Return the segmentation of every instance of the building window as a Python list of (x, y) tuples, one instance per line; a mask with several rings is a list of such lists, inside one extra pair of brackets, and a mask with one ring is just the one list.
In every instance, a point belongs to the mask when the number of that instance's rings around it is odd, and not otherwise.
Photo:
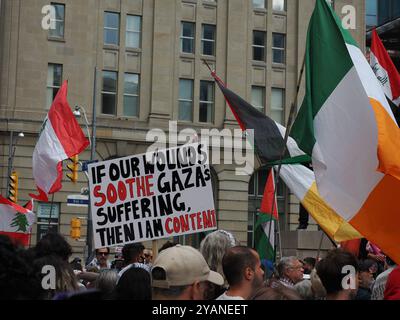
[(257, 86), (253, 86), (252, 89), (252, 105), (261, 112), (264, 113), (264, 102), (265, 100), (264, 95), (265, 89), (262, 87)]
[(272, 88), (271, 95), (271, 117), (272, 119), (280, 124), (284, 125), (284, 97), (285, 91), (284, 89), (276, 88)]
[(284, 0), (273, 0), (272, 3), (272, 9), (275, 11), (286, 11), (286, 1)]
[(125, 73), (124, 82), (124, 98), (123, 115), (128, 116), (137, 117), (139, 114), (139, 83), (140, 79), (138, 74)]
[(108, 12), (104, 12), (104, 44), (109, 45), (119, 45), (119, 13)]
[(366, 24), (368, 29), (370, 28), (378, 25), (378, 4), (377, 0), (367, 0), (366, 3)]
[(199, 118), (199, 122), (203, 122), (212, 123), (213, 121), (214, 99), (214, 82), (206, 81), (200, 81), (200, 99)]
[(131, 15), (127, 15), (126, 26), (126, 47), (129, 48), (140, 48), (141, 46), (141, 21), (142, 17), (141, 16)]
[(283, 34), (277, 33), (273, 33), (273, 44), (272, 48), (273, 52), (273, 62), (276, 63), (284, 64), (285, 62), (285, 35)]
[(47, 109), (49, 109), (60, 87), (62, 82), (62, 78), (63, 66), (60, 64), (50, 64), (49, 62), (48, 66), (47, 83), (47, 104), (46, 102)]
[(265, 8), (265, 0), (253, 0), (253, 8)]
[(253, 50), (253, 60), (258, 61), (265, 61), (265, 37), (266, 33), (262, 31), (253, 31), (253, 46), (252, 44)]
[(193, 119), (193, 80), (187, 79), (180, 79), (179, 82), (179, 114), (178, 116), (179, 120), (190, 121), (194, 120)]
[(111, 71), (103, 71), (103, 75), (102, 98), (102, 114), (116, 115), (117, 88), (117, 72)]
[(56, 28), (50, 28), (49, 31), (49, 35), (50, 37), (63, 39), (64, 37), (65, 11), (65, 6), (66, 5), (62, 4), (51, 3), (55, 10), (55, 18), (50, 20), (52, 24), (53, 22), (55, 27)]
[(186, 53), (194, 53), (194, 40), (195, 28), (195, 24), (190, 22), (182, 22), (181, 27), (181, 52)]
[(202, 40), (201, 38), (202, 46), (202, 54), (205, 55), (214, 56), (215, 54), (215, 34), (216, 29), (215, 25), (203, 24), (202, 27)]

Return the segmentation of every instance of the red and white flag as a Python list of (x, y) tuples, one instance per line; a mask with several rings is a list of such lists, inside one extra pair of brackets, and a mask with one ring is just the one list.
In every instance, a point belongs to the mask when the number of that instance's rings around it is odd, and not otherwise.
[(35, 220), (35, 215), (32, 211), (32, 200), (28, 201), (24, 207), (12, 202), (5, 198), (0, 195), (0, 233), (8, 236), (12, 239), (21, 244), (25, 246), (29, 245), (30, 234), (31, 232), (31, 228)]
[(372, 32), (372, 38), (370, 54), (370, 64), (376, 76), (382, 85), (385, 94), (395, 105), (399, 107), (400, 103), (400, 75), (392, 61), (384, 46), (375, 29)]
[(36, 145), (33, 155), (33, 176), (40, 195), (29, 194), (33, 198), (42, 201), (48, 201), (48, 194), (54, 193), (61, 189), (62, 171), (62, 161), (82, 152), (89, 144), (89, 143), (73, 114), (67, 100), (67, 81), (64, 81), (55, 98), (43, 124), (39, 139)]

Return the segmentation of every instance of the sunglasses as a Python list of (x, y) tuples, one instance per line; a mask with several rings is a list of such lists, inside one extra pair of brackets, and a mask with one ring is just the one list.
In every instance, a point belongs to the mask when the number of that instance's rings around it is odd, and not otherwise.
[(106, 252), (98, 252), (97, 255), (102, 256), (107, 256), (110, 254)]

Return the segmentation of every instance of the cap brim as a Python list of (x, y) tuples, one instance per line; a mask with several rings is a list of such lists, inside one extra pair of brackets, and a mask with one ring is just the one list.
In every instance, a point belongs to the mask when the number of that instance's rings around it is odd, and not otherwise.
[(211, 270), (210, 269), (209, 277), (208, 275), (207, 281), (208, 281), (217, 285), (218, 285), (222, 286), (224, 283), (224, 278), (218, 273)]

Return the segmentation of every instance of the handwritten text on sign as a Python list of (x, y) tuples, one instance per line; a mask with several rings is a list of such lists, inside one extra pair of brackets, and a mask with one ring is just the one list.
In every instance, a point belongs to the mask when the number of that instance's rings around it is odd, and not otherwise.
[(90, 164), (89, 171), (90, 200), (92, 213), (94, 241), (97, 248), (168, 237), (216, 229), (216, 222), (207, 149), (203, 144), (191, 144), (175, 148), (160, 150), (155, 153), (137, 155)]

